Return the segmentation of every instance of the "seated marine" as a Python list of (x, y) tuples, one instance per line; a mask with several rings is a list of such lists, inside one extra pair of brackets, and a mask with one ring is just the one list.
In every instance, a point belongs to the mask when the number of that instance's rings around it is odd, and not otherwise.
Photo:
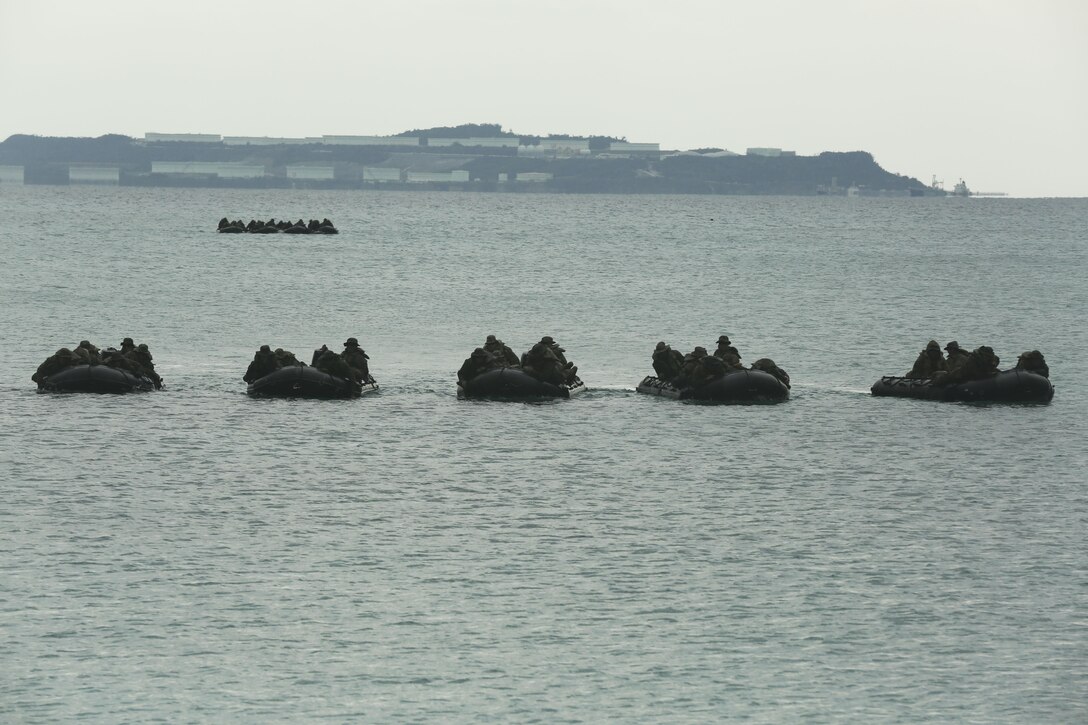
[(532, 348), (521, 355), (520, 360), (522, 367), (524, 367), (528, 360), (530, 352), (539, 348), (541, 349), (536, 353), (538, 356), (549, 357), (561, 366), (562, 365), (549, 344), (543, 343), (536, 343)]
[(157, 389), (161, 389), (163, 385), (162, 379), (157, 373), (153, 362), (153, 358), (146, 344), (141, 343), (131, 355), (130, 360), (134, 361), (141, 369), (141, 374), (151, 379)]
[(488, 334), (483, 349), (490, 353), (499, 361), (510, 367), (518, 367), (520, 362), (516, 353), (501, 340), (497, 339), (496, 335)]
[(680, 374), (684, 359), (683, 354), (667, 345), (664, 341), (660, 341), (655, 347), (652, 357), (653, 368), (657, 379), (664, 381), (670, 381), (674, 379)]
[(741, 357), (737, 348), (731, 345), (730, 338), (726, 335), (721, 335), (717, 341), (717, 346), (713, 355), (726, 362), (729, 369), (743, 369), (741, 362)]
[(714, 379), (722, 377), (726, 374), (728, 363), (720, 358), (712, 355), (708, 355), (700, 359), (700, 365), (695, 376), (700, 382), (707, 382)]
[(565, 356), (565, 350), (550, 336), (543, 336), (540, 341), (540, 343), (545, 345), (552, 351), (555, 356), (562, 364), (566, 365), (568, 361)]
[(963, 383), (985, 379), (996, 375), (999, 371), (1000, 360), (991, 347), (987, 346), (980, 346), (968, 354), (967, 358), (961, 366), (953, 371), (938, 375), (934, 381), (934, 385), (943, 385)]
[(544, 341), (534, 345), (522, 358), (522, 368), (524, 372), (539, 380), (556, 385), (562, 385), (567, 378), (566, 367), (556, 356), (550, 347)]
[(684, 359), (680, 374), (673, 382), (674, 387), (688, 387), (698, 384), (702, 377), (702, 368), (701, 359), (707, 356), (707, 352), (705, 348), (701, 346), (697, 346), (692, 352), (684, 356)]
[(138, 375), (142, 375), (143, 373), (139, 364), (134, 360), (132, 356), (114, 348), (108, 348), (101, 354), (103, 364), (109, 367), (126, 371)]
[(93, 365), (101, 363), (100, 350), (87, 340), (83, 340), (79, 344), (73, 351), (84, 363)]
[(67, 348), (61, 348), (55, 353), (38, 366), (37, 370), (32, 376), (32, 382), (41, 383), (48, 377), (67, 368), (77, 365), (83, 364), (83, 360), (71, 350)]
[(934, 340), (930, 340), (923, 351), (919, 354), (912, 368), (904, 377), (908, 379), (924, 379), (931, 378), (939, 372), (945, 372), (947, 368), (939, 343)]
[(577, 378), (577, 367), (565, 357), (565, 349), (560, 346), (551, 336), (544, 336), (541, 340), (541, 344), (546, 345), (562, 366), (561, 373), (566, 383), (573, 384)]
[(369, 357), (360, 346), (356, 338), (350, 337), (344, 343), (345, 348), (341, 354), (344, 361), (355, 371), (357, 378), (360, 382), (368, 382), (370, 378), (368, 363)]
[(253, 382), (277, 370), (280, 366), (275, 354), (271, 349), (269, 345), (262, 345), (255, 354), (253, 359), (249, 365), (243, 379), (246, 382)]
[(326, 348), (316, 358), (314, 365), (316, 369), (338, 378), (345, 378), (353, 382), (358, 383), (358, 373), (345, 361), (341, 355)]
[(489, 352), (481, 347), (477, 347), (463, 363), (458, 372), (458, 381), (462, 384), (489, 370), (501, 367), (506, 367)]
[(760, 370), (768, 373), (774, 376), (788, 388), (790, 388), (790, 377), (786, 371), (776, 365), (772, 359), (768, 358), (762, 358), (751, 364), (750, 369), (755, 370)]
[(302, 362), (297, 359), (293, 352), (285, 350), (282, 348), (278, 348), (273, 351), (279, 367), (300, 366), (305, 366)]
[(969, 351), (962, 349), (957, 341), (950, 341), (944, 348), (947, 353), (946, 363), (946, 367), (949, 372), (954, 371), (963, 365), (969, 355)]
[(1049, 368), (1042, 353), (1037, 350), (1033, 350), (1022, 353), (1019, 357), (1014, 370), (1022, 370), (1038, 374), (1049, 379)]

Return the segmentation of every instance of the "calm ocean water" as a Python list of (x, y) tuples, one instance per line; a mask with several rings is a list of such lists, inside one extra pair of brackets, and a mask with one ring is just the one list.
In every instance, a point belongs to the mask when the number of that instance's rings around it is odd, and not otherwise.
[[(0, 335), (8, 351), (0, 388), (0, 721), (646, 722), (1082, 722), (1088, 719), (1088, 339), (1088, 200), (633, 197), (2, 187)], [(1057, 393), (1045, 406), (963, 405), (870, 397), (867, 387), (882, 374), (904, 373), (928, 339), (993, 346), (1006, 366), (1032, 347), (1046, 353)], [(728, 333), (747, 362), (769, 355), (792, 375), (793, 398), (778, 407), (692, 406), (633, 393), (658, 339), (686, 351)], [(591, 390), (578, 400), (540, 404), (464, 402), (454, 396), (455, 370), (489, 332), (521, 351), (546, 333), (560, 340)], [(338, 402), (251, 400), (240, 378), (259, 344), (287, 347), (304, 359), (324, 342), (337, 349), (348, 335), (360, 338), (383, 390), (376, 398)], [(124, 397), (38, 395), (29, 377), (45, 356), (85, 338), (105, 347), (128, 335), (149, 344), (168, 390)], [(222, 217), (330, 217), (342, 231), (338, 237), (225, 236), (212, 231)]]

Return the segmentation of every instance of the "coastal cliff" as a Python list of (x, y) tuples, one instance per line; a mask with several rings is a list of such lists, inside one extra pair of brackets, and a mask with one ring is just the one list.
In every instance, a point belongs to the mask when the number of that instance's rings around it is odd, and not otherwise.
[[(259, 145), (216, 142), (153, 141), (112, 134), (94, 138), (11, 136), (0, 144), (0, 168), (19, 170), (3, 176), (8, 181), (19, 173), (24, 184), (112, 183), (127, 186), (182, 186), (252, 188), (386, 188), (524, 192), (782, 195), (929, 195), (938, 193), (913, 178), (886, 171), (868, 151), (825, 152), (815, 156), (749, 154), (738, 155), (712, 148), (703, 152), (646, 150), (612, 137), (574, 137), (559, 135), (544, 137), (552, 149), (566, 139), (578, 145), (578, 152), (543, 154), (541, 137), (520, 137), (488, 123), (417, 130), (362, 145), (321, 143), (321, 139), (301, 139), (277, 144), (275, 138)], [(618, 146), (636, 149), (617, 154)], [(483, 139), (472, 134), (493, 134)]]

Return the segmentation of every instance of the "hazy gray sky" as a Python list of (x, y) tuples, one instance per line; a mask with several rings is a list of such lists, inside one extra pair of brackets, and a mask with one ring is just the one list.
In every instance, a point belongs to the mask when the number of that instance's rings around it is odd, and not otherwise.
[(14, 133), (92, 137), (106, 133), (197, 132), (242, 135), (390, 134), (413, 128), (490, 121), (520, 133), (605, 134), (680, 149), (717, 146), (740, 152), (751, 146), (783, 147), (807, 155), (826, 150), (868, 150), (884, 168), (929, 182), (934, 174), (949, 187), (962, 176), (972, 189), (1026, 196), (1088, 196), (1088, 3), (1083, 0), (758, 0), (580, 1), (452, 0), (310, 0), (306, 3), (269, 0), (0, 0), (0, 140)]

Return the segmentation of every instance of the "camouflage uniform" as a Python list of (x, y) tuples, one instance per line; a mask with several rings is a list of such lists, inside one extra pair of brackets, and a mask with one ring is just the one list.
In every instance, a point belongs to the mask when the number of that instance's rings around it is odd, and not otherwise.
[(727, 369), (736, 370), (744, 369), (741, 361), (741, 357), (737, 348), (733, 347), (728, 336), (722, 334), (717, 341), (717, 347), (713, 356), (723, 360), (726, 364)]
[(904, 377), (911, 379), (925, 379), (934, 377), (937, 373), (946, 371), (946, 364), (938, 342), (932, 340), (927, 343), (926, 347), (918, 356), (912, 368)]
[(561, 386), (565, 380), (564, 367), (547, 344), (542, 342), (536, 344), (522, 358), (522, 368), (526, 373), (539, 380)]
[(1045, 377), (1049, 378), (1049, 369), (1044, 357), (1040, 351), (1036, 350), (1032, 350), (1021, 354), (1014, 369), (1036, 373)]
[(950, 373), (955, 371), (965, 363), (969, 355), (968, 352), (960, 347), (957, 341), (950, 341), (944, 348), (947, 353), (946, 368)]
[(141, 373), (151, 379), (157, 389), (161, 389), (163, 386), (162, 379), (155, 370), (152, 356), (146, 344), (140, 344), (133, 353), (130, 359), (136, 363), (141, 369)]
[(301, 366), (302, 364), (292, 352), (281, 348), (277, 348), (274, 353), (279, 367), (297, 366)]
[(347, 364), (340, 354), (330, 350), (326, 350), (317, 359), (314, 366), (321, 371), (338, 378), (345, 378), (357, 383), (356, 376), (356, 371)]
[(565, 350), (550, 336), (545, 336), (541, 338), (540, 343), (548, 347), (556, 358), (562, 365), (566, 365), (568, 361), (564, 354)]
[(275, 354), (268, 345), (262, 345), (255, 354), (253, 359), (249, 365), (243, 379), (246, 382), (252, 382), (261, 378), (280, 368), (280, 366)]
[(718, 357), (712, 355), (708, 355), (700, 359), (700, 366), (696, 374), (697, 379), (703, 382), (706, 382), (726, 375), (728, 363)]
[(129, 356), (118, 350), (109, 348), (102, 353), (102, 360), (104, 364), (112, 368), (123, 370), (140, 376), (142, 373), (138, 365)]
[(551, 336), (544, 336), (541, 340), (541, 344), (546, 345), (561, 365), (561, 374), (565, 382), (569, 384), (574, 383), (577, 378), (577, 367), (565, 357), (565, 349), (560, 346)]
[(519, 359), (516, 353), (502, 341), (497, 339), (495, 335), (488, 335), (485, 342), (483, 349), (488, 352), (499, 361), (511, 367), (517, 367), (519, 364)]
[(659, 380), (668, 381), (675, 379), (680, 374), (685, 357), (678, 351), (674, 350), (663, 341), (656, 344), (652, 357), (653, 368)]
[(965, 361), (958, 369), (953, 372), (941, 377), (939, 381), (942, 384), (949, 384), (962, 383), (989, 378), (997, 374), (1000, 361), (990, 346), (980, 346), (970, 353)]
[(684, 360), (680, 375), (675, 379), (673, 384), (677, 387), (686, 387), (698, 384), (702, 379), (702, 368), (701, 359), (707, 356), (706, 348), (697, 346), (692, 352), (684, 356)]
[(481, 347), (477, 347), (463, 363), (457, 373), (459, 382), (464, 383), (491, 369), (504, 366), (493, 354)]
[(368, 361), (369, 357), (360, 347), (356, 338), (352, 337), (344, 342), (345, 348), (341, 355), (343, 359), (355, 372), (358, 380), (365, 382), (369, 380), (369, 372)]
[(73, 351), (84, 363), (93, 365), (102, 363), (99, 349), (88, 341), (83, 339)]
[(766, 372), (774, 376), (788, 388), (790, 388), (790, 378), (787, 372), (783, 369), (777, 366), (772, 359), (766, 358), (762, 358), (751, 364), (751, 369)]
[(36, 371), (32, 376), (32, 381), (40, 384), (48, 377), (69, 367), (81, 364), (83, 364), (83, 360), (71, 350), (67, 348), (61, 348), (53, 355), (47, 358), (43, 363), (39, 365)]

